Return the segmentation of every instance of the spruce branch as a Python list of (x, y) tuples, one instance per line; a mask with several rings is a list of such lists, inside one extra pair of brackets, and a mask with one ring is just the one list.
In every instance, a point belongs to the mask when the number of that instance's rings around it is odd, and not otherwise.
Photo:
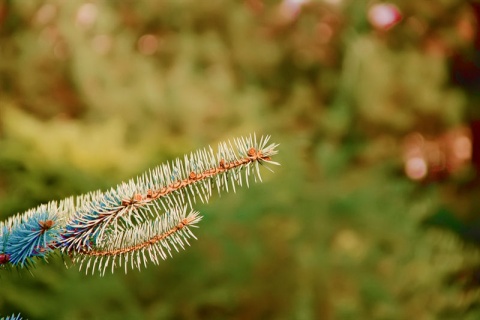
[(174, 210), (166, 213), (154, 220), (113, 235), (103, 244), (94, 249), (82, 252), (78, 257), (80, 261), (80, 270), (86, 260), (86, 272), (90, 269), (94, 272), (95, 268), (98, 263), (98, 270), (102, 275), (111, 263), (112, 272), (118, 262), (120, 267), (123, 260), (126, 274), (129, 261), (132, 269), (136, 268), (141, 269), (142, 262), (146, 268), (146, 261), (149, 260), (155, 264), (159, 263), (158, 256), (163, 260), (172, 255), (172, 247), (177, 251), (180, 249), (185, 249), (185, 244), (189, 245), (188, 239), (192, 238), (196, 239), (190, 228), (195, 226), (202, 219), (198, 212), (192, 212), (186, 216), (185, 206), (183, 209)]
[(20, 313), (16, 315), (14, 314), (13, 314), (10, 316), (5, 317), (1, 317), (0, 320), (22, 320), (22, 318), (20, 314)]
[(86, 272), (97, 270), (102, 276), (110, 266), (112, 273), (116, 267), (123, 267), (127, 273), (128, 267), (139, 269), (150, 261), (156, 264), (171, 255), (173, 250), (184, 249), (189, 243), (189, 239), (196, 238), (192, 232), (202, 217), (193, 208), (198, 199), (204, 203), (208, 202), (215, 189), (220, 194), (231, 189), (235, 192), (237, 187), (248, 186), (250, 180), (261, 181), (260, 165), (279, 165), (271, 159), (277, 152), (277, 144), (269, 143), (270, 136), (261, 137), (258, 141), (255, 135), (248, 137), (243, 137), (220, 143), (215, 154), (211, 147), (198, 150), (172, 162), (161, 165), (141, 175), (105, 192), (98, 191), (56, 202), (51, 202), (10, 218), (0, 224), (0, 268), (16, 267), (29, 268), (33, 266), (36, 259), (46, 260), (51, 253), (56, 252), (70, 256), (73, 262), (85, 268)]

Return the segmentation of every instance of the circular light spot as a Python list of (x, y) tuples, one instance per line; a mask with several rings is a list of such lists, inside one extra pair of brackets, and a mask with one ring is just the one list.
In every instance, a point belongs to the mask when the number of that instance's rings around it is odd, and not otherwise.
[(46, 4), (41, 6), (38, 10), (35, 15), (34, 21), (39, 25), (44, 25), (48, 23), (55, 17), (57, 10), (56, 6), (52, 4)]
[(467, 160), (471, 158), (472, 148), (472, 144), (469, 138), (465, 136), (458, 136), (454, 141), (453, 147), (453, 151), (456, 157), (462, 160)]
[(146, 55), (150, 55), (154, 54), (157, 50), (159, 45), (159, 41), (157, 37), (151, 34), (144, 34), (138, 41), (138, 49), (142, 54)]
[(321, 22), (317, 24), (316, 29), (319, 39), (319, 41), (323, 44), (324, 44), (328, 43), (331, 39), (333, 35), (333, 31), (331, 26), (328, 24), (324, 22)]
[(92, 26), (95, 22), (97, 18), (98, 12), (97, 6), (91, 3), (87, 3), (82, 5), (81, 5), (77, 12), (76, 19), (77, 24), (81, 26), (81, 27), (88, 28)]
[(110, 36), (106, 35), (97, 35), (92, 39), (92, 43), (91, 43), (93, 50), (102, 55), (106, 54), (111, 50), (113, 42)]
[(406, 161), (405, 168), (405, 172), (408, 177), (413, 180), (419, 180), (423, 178), (427, 175), (428, 169), (426, 161), (421, 157), (412, 157)]
[(368, 18), (371, 24), (375, 27), (381, 29), (388, 30), (399, 22), (402, 18), (400, 11), (395, 5), (391, 4), (381, 3), (383, 4), (377, 4), (371, 7), (368, 13)]

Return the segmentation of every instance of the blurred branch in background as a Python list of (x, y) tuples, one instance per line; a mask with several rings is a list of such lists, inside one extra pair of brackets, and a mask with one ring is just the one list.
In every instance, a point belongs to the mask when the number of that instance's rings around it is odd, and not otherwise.
[[(30, 2), (2, 0), (0, 6), (0, 214), (5, 217), (47, 201), (111, 185), (196, 146), (250, 132), (271, 133), (285, 151), (278, 158), (282, 164), (273, 187), (244, 189), (222, 202), (221, 215), (206, 215), (216, 220), (201, 229), (202, 245), (156, 269), (122, 277), (112, 276), (93, 283), (65, 270), (42, 271), (42, 280), (2, 279), (0, 310), (6, 314), (21, 312), (25, 318), (182, 318), (223, 318), (378, 319), (479, 317), (475, 279), (479, 248), (458, 231), (474, 225), (478, 215), (478, 149), (479, 19), (477, 1), (449, 0), (441, 1), (291, 0), (119, 2), (47, 1)], [(154, 283), (163, 283), (168, 292)]]

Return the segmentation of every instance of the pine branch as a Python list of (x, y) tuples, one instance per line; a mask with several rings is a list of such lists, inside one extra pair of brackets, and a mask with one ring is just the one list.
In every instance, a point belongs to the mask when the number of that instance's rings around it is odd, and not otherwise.
[(149, 261), (158, 264), (160, 259), (165, 259), (172, 254), (172, 248), (177, 251), (189, 244), (189, 239), (195, 238), (191, 230), (202, 218), (193, 208), (198, 199), (204, 203), (208, 202), (215, 188), (219, 194), (249, 184), (249, 180), (261, 181), (260, 166), (267, 164), (279, 165), (270, 158), (277, 153), (277, 144), (268, 144), (270, 136), (262, 137), (258, 142), (254, 134), (247, 138), (239, 138), (227, 143), (220, 143), (215, 154), (212, 148), (198, 150), (185, 157), (159, 166), (138, 177), (105, 192), (97, 191), (58, 202), (51, 202), (8, 219), (4, 222), (0, 222), (0, 268), (16, 267), (29, 268), (33, 266), (36, 259), (46, 259), (52, 252), (59, 252), (70, 257), (88, 272), (97, 270), (102, 276), (109, 266), (113, 272), (116, 267), (123, 267), (127, 273), (128, 266), (139, 269)]

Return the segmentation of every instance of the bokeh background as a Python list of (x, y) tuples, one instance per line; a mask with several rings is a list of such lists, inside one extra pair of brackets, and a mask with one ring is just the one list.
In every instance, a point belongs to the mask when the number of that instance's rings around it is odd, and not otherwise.
[(191, 247), (157, 266), (150, 264), (146, 270), (102, 276), (85, 276), (75, 266), (67, 269), (59, 256), (39, 265), (31, 274), (23, 271), (0, 274), (0, 315), (19, 313), (30, 319), (479, 319), (480, 262), (477, 251), (480, 240), (479, 134), (480, 44), (479, 24), (480, 2), (460, 0), (414, 0), (368, 1), (364, 0), (204, 1), (24, 1), (0, 0), (0, 215), (2, 219), (42, 203), (116, 185), (156, 165), (207, 145), (252, 132), (271, 135), (274, 142), (280, 143), (278, 160), (282, 165), (272, 174), (265, 170), (264, 182), (213, 199), (209, 205), (198, 208), (205, 215)]

